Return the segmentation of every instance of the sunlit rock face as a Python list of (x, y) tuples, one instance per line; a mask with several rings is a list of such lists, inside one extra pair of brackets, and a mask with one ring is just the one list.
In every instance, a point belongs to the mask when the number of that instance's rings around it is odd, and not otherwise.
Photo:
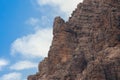
[(84, 0), (83, 3), (78, 4), (77, 8), (73, 11), (72, 15), (66, 23), (61, 17), (56, 17), (54, 21), (53, 30), (53, 35), (54, 35), (53, 39), (48, 55), (48, 57), (43, 60), (39, 65), (39, 70), (37, 74), (29, 76), (27, 80), (120, 80), (120, 0)]

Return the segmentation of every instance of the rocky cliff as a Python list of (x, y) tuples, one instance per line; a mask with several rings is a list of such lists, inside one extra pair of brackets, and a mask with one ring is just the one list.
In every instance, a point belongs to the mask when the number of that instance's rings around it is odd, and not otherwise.
[(83, 3), (78, 4), (78, 5), (75, 11), (73, 11), (72, 15), (66, 23), (62, 18), (58, 17), (55, 18), (53, 28), (53, 35), (54, 35), (51, 47), (50, 48), (48, 55), (48, 57), (43, 60), (39, 65), (39, 71), (37, 74), (29, 76), (27, 80), (120, 80), (120, 0), (84, 0)]

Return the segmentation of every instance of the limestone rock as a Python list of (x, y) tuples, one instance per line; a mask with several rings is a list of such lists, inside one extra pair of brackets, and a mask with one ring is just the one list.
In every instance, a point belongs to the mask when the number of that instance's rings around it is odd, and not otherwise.
[(27, 80), (120, 80), (120, 0), (84, 0), (83, 3), (78, 4), (77, 8), (73, 11), (72, 15), (66, 23), (62, 18), (58, 17), (56, 17), (54, 21), (53, 32), (54, 37), (53, 38), (52, 44), (49, 51), (48, 56), (48, 57), (43, 60), (39, 65), (39, 71), (37, 74), (29, 76)]

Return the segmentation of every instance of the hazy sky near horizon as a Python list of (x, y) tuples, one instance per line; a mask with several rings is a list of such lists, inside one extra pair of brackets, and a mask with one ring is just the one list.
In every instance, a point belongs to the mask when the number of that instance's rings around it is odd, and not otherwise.
[(51, 44), (52, 38), (52, 28), (54, 19), (56, 16), (60, 16), (64, 19), (67, 20), (71, 13), (76, 7), (79, 2), (82, 2), (82, 0), (0, 0), (0, 80), (26, 80), (27, 76), (31, 74), (33, 74), (37, 72), (38, 63), (45, 57), (47, 57), (48, 51)]

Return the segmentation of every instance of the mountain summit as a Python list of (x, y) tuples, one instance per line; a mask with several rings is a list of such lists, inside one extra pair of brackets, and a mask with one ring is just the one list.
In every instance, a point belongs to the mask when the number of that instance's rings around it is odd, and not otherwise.
[(53, 30), (53, 40), (48, 55), (39, 65), (39, 72), (34, 75), (29, 76), (27, 80), (120, 80), (120, 0), (84, 0), (83, 3), (78, 4), (77, 8), (73, 11), (72, 15), (66, 23), (61, 17), (56, 17), (54, 21)]

